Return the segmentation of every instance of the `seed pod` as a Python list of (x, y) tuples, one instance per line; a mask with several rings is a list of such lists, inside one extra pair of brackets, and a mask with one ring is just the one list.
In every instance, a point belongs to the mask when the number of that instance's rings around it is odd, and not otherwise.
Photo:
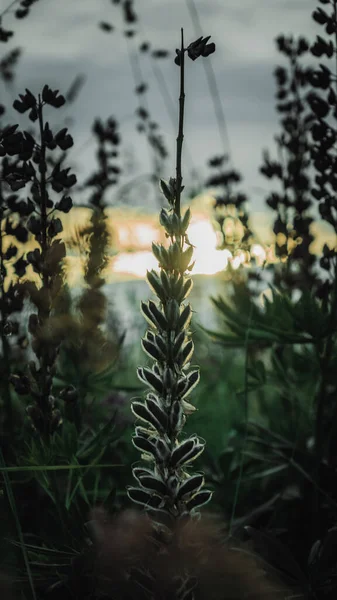
[(181, 271), (184, 272), (187, 268), (190, 263), (193, 253), (193, 247), (191, 246), (189, 246), (183, 253), (181, 257), (180, 266), (181, 264)]
[(174, 341), (173, 348), (173, 357), (176, 357), (179, 353), (185, 340), (185, 332), (183, 331), (181, 331), (177, 336)]
[(177, 432), (181, 427), (182, 423), (182, 418), (183, 414), (181, 404), (179, 401), (174, 401), (171, 408), (170, 417), (170, 422), (171, 428), (173, 432)]
[(154, 344), (146, 339), (142, 339), (141, 342), (142, 347), (146, 354), (147, 354), (152, 358), (155, 360), (160, 361), (164, 361), (166, 357), (164, 353)]
[(155, 342), (158, 347), (165, 356), (167, 356), (168, 351), (167, 344), (165, 340), (160, 334), (156, 334), (155, 338)]
[(181, 225), (181, 221), (177, 214), (175, 213), (173, 213), (171, 219), (172, 227), (172, 231), (174, 235), (180, 235)]
[(194, 449), (195, 443), (196, 438), (189, 438), (177, 446), (173, 451), (170, 460), (170, 467), (176, 467), (179, 465), (184, 463), (184, 458), (189, 455), (189, 453)]
[(149, 429), (139, 425), (138, 427), (138, 424), (135, 428), (135, 433), (136, 435), (145, 439), (147, 439), (150, 441), (152, 441), (155, 437), (154, 431), (151, 429)]
[(149, 300), (148, 305), (150, 312), (153, 316), (153, 317), (157, 322), (159, 326), (159, 328), (165, 331), (168, 329), (168, 323), (166, 318), (164, 315), (155, 303), (151, 300)]
[(167, 320), (169, 329), (174, 330), (177, 328), (177, 324), (180, 314), (180, 309), (178, 304), (176, 300), (174, 299), (170, 299), (166, 304), (164, 308), (165, 313)]
[(147, 275), (146, 275), (148, 283), (153, 292), (160, 298), (160, 300), (164, 302), (166, 298), (165, 293), (158, 275), (154, 270), (150, 270), (152, 271), (147, 271)]
[(160, 277), (162, 285), (163, 288), (167, 297), (169, 298), (171, 294), (171, 288), (169, 279), (166, 272), (167, 271), (161, 270)]
[(199, 382), (200, 378), (200, 374), (199, 370), (193, 370), (195, 371), (191, 371), (186, 377), (186, 381), (187, 379), (186, 385), (182, 393), (181, 398), (182, 399), (189, 395)]
[(199, 456), (201, 455), (204, 450), (204, 445), (206, 444), (198, 442), (191, 451), (184, 459), (183, 464), (186, 464), (194, 460)]
[(134, 415), (138, 418), (153, 426), (159, 432), (163, 431), (163, 428), (161, 424), (147, 407), (143, 404), (139, 402), (133, 402), (131, 405), (131, 410)]
[(180, 275), (177, 271), (173, 271), (170, 276), (172, 283), (172, 284), (174, 287), (181, 276)]
[(190, 208), (188, 208), (185, 213), (182, 219), (181, 224), (181, 233), (182, 235), (185, 234), (190, 222), (191, 214)]
[(142, 301), (141, 304), (141, 312), (150, 326), (151, 326), (155, 329), (160, 328), (160, 326), (158, 322), (153, 315), (149, 309), (148, 304)]
[(190, 323), (192, 316), (192, 312), (191, 305), (187, 304), (183, 309), (178, 319), (177, 328), (179, 331), (187, 329)]
[(169, 267), (169, 256), (168, 251), (162, 244), (161, 246), (161, 250), (162, 262), (163, 268), (168, 269)]
[(161, 245), (159, 245), (154, 242), (152, 242), (152, 251), (155, 257), (158, 261), (160, 263), (162, 262), (161, 249)]
[(169, 367), (165, 367), (162, 380), (163, 380), (163, 384), (165, 389), (167, 392), (172, 390), (175, 385), (176, 378), (174, 372)]
[(138, 478), (142, 475), (153, 475), (153, 471), (150, 469), (145, 468), (141, 467), (135, 467), (132, 469), (132, 473), (135, 478), (140, 482)]
[(175, 241), (169, 248), (169, 254), (171, 262), (172, 268), (181, 270), (180, 269), (180, 262), (182, 253), (179, 244)]
[(155, 447), (153, 443), (148, 440), (144, 438), (137, 435), (133, 435), (132, 438), (132, 442), (135, 447), (140, 450), (155, 456)]
[(161, 380), (162, 376), (162, 369), (160, 367), (160, 363), (156, 362), (155, 362), (153, 366), (153, 373), (159, 377)]
[(145, 336), (147, 340), (153, 343), (155, 343), (155, 335), (152, 330), (147, 330)]
[(158, 438), (156, 442), (156, 456), (159, 463), (164, 463), (167, 459), (170, 454), (170, 450), (167, 444), (163, 439), (159, 438)]
[(145, 490), (130, 486), (127, 486), (127, 493), (130, 499), (135, 502), (144, 506), (149, 507), (156, 508), (160, 506), (162, 500), (159, 496), (150, 493)]
[(161, 379), (156, 375), (153, 372), (150, 368), (146, 367), (138, 367), (137, 370), (137, 374), (140, 380), (144, 383), (148, 385), (160, 393), (163, 391), (163, 385)]
[(181, 276), (177, 277), (179, 278), (175, 278), (175, 280), (172, 286), (172, 297), (175, 297), (179, 304), (182, 300), (183, 288), (184, 278)]
[(151, 400), (155, 402), (161, 409), (163, 402), (160, 396), (154, 392), (150, 391), (147, 394), (146, 399), (151, 401)]
[(160, 213), (160, 218), (159, 216), (160, 223), (165, 229), (168, 234), (172, 236), (173, 231), (172, 230), (172, 226), (171, 217), (168, 212), (165, 208), (163, 208)]
[(189, 340), (182, 349), (176, 361), (179, 364), (180, 368), (181, 368), (189, 362), (193, 354), (194, 349), (194, 345), (192, 341), (193, 340)]
[(198, 507), (202, 506), (206, 504), (211, 500), (213, 493), (212, 491), (208, 490), (201, 490), (189, 501), (186, 503), (186, 507), (188, 511), (190, 511), (197, 507)]
[(183, 482), (179, 487), (177, 494), (176, 499), (179, 500), (190, 494), (194, 494), (199, 491), (204, 484), (204, 478), (203, 474), (197, 474), (190, 477)]
[(174, 192), (174, 191), (171, 187), (165, 180), (161, 179), (160, 180), (160, 188), (166, 199), (168, 200), (169, 204), (174, 204), (175, 199)]
[(182, 300), (184, 300), (190, 293), (193, 287), (193, 282), (191, 278), (188, 278), (185, 282), (183, 286), (183, 290), (182, 293), (183, 295)]
[(176, 387), (176, 395), (179, 397), (183, 394), (187, 387), (187, 378), (184, 374), (178, 381)]
[(167, 495), (167, 487), (163, 481), (157, 477), (154, 476), (149, 474), (147, 474), (139, 477), (140, 482), (142, 486), (159, 494), (163, 496)]
[(168, 255), (168, 253), (164, 246), (160, 244), (155, 244), (153, 241), (152, 246), (152, 251), (154, 255), (157, 259), (159, 263), (160, 267), (165, 269), (169, 268)]
[(193, 460), (199, 456), (203, 452), (204, 448), (204, 442), (200, 442), (197, 437), (192, 437), (187, 440), (178, 446), (173, 452), (171, 458), (170, 464), (175, 467), (181, 466)]
[(163, 409), (159, 406), (157, 402), (148, 395), (146, 401), (147, 408), (148, 408), (150, 412), (154, 415), (156, 419), (160, 424), (163, 430), (166, 431), (167, 425), (167, 416)]

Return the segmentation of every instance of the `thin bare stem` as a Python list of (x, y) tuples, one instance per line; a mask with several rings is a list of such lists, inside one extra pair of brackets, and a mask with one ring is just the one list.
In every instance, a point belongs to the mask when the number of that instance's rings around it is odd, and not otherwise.
[[(176, 121), (176, 114), (175, 105), (172, 98), (168, 85), (166, 84), (166, 80), (161, 70), (158, 66), (155, 61), (151, 61), (152, 70), (156, 78), (158, 83), (158, 87), (163, 99), (167, 112), (175, 131)], [(186, 145), (186, 140), (185, 142), (185, 156), (190, 166), (191, 170), (196, 171), (196, 168), (194, 163), (193, 158)]]
[(183, 132), (184, 120), (184, 106), (185, 102), (184, 81), (184, 45), (183, 28), (181, 28), (181, 48), (180, 61), (181, 59), (180, 68), (180, 85), (179, 108), (179, 116), (178, 135), (176, 139), (177, 143), (176, 166), (176, 188), (175, 211), (179, 218), (181, 216), (180, 209), (180, 202), (182, 182), (182, 149), (184, 136)]

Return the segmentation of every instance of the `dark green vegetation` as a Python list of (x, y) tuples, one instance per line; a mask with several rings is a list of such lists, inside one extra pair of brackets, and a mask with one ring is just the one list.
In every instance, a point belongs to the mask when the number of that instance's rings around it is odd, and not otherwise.
[[(281, 191), (272, 192), (265, 201), (274, 212), (277, 264), (232, 271), (221, 296), (212, 300), (224, 324), (218, 331), (208, 331), (193, 323), (191, 306), (185, 301), (191, 287), (190, 269), (194, 251), (188, 240), (189, 209), (184, 206), (181, 156), (184, 116), (184, 68), (195, 68), (189, 59), (211, 62), (214, 44), (202, 36), (185, 47), (183, 41), (175, 59), (180, 78), (179, 121), (175, 177), (162, 184), (160, 220), (168, 238), (168, 246), (152, 245), (159, 267), (147, 275), (156, 298), (141, 306), (150, 328), (141, 343), (150, 360), (140, 367), (123, 358), (123, 333), (113, 324), (103, 286), (110, 242), (106, 216), (109, 188), (117, 186), (120, 172), (118, 122), (112, 118), (94, 123), (93, 130), (98, 143), (97, 168), (84, 184), (93, 213), (77, 242), (63, 239), (62, 214), (72, 211), (71, 191), (78, 185), (67, 158), (74, 141), (66, 127), (56, 131), (45, 118), (46, 108), (61, 112), (64, 104), (73, 100), (80, 85), (78, 81), (65, 97), (46, 84), (37, 96), (26, 89), (12, 106), (27, 119), (27, 130), (6, 122), (6, 107), (1, 107), (0, 148), (0, 355), (1, 585), (4, 596), (28, 599), (68, 598), (221, 599), (298, 597), (319, 600), (337, 597), (337, 249), (326, 246), (318, 259), (311, 252), (312, 224), (321, 218), (337, 233), (336, 171), (337, 115), (337, 0), (321, 0), (312, 17), (321, 29), (314, 43), (281, 35), (276, 42), (288, 65), (275, 68), (281, 132), (277, 139), (278, 162), (265, 153), (262, 174), (279, 180)], [(249, 251), (253, 240), (244, 194), (233, 191), (240, 174), (225, 169), (226, 156), (211, 158), (213, 173), (206, 184), (218, 189), (213, 212), (222, 235), (221, 248)], [(137, 81), (139, 129), (145, 134), (154, 154), (154, 180), (157, 186), (166, 150), (145, 105), (146, 84)], [(84, 288), (76, 300), (70, 293), (63, 268), (68, 246), (84, 242)], [(1, 61), (0, 79), (11, 81), (20, 52), (12, 50)], [(123, 10), (127, 37), (134, 34), (132, 27), (137, 18), (131, 0), (112, 2)], [(241, 223), (241, 238), (229, 234), (224, 224), (229, 214)], [(17, 19), (28, 17), (34, 0), (23, 0), (14, 7)], [(262, 308), (257, 299), (261, 283), (270, 282), (272, 294)], [(278, 584), (254, 576), (256, 563)], [(6, 43), (13, 34), (0, 22), (0, 41)], [(301, 65), (304, 54), (313, 61), (308, 68)], [(105, 21), (100, 28), (109, 35), (113, 28)], [(153, 59), (164, 58), (166, 52), (157, 50)], [(192, 354), (198, 366), (189, 365)], [(139, 51), (149, 51), (144, 42)]]

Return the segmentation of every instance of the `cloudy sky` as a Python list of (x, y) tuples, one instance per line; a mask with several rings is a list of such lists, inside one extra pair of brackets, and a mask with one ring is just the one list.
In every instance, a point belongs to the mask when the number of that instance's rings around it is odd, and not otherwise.
[[(178, 67), (173, 63), (174, 50), (180, 44), (180, 28), (184, 27), (185, 39), (188, 43), (197, 38), (199, 33), (191, 14), (192, 0), (135, 0), (134, 7), (138, 17), (135, 38), (127, 39), (123, 34), (125, 28), (120, 7), (111, 0), (40, 0), (32, 6), (30, 18), (16, 21), (9, 12), (3, 18), (3, 26), (16, 32), (11, 42), (0, 47), (2, 55), (13, 47), (21, 46), (23, 50), (13, 88), (1, 89), (2, 100), (6, 105), (27, 87), (36, 94), (45, 83), (65, 93), (78, 73), (87, 78), (75, 104), (63, 109), (62, 118), (68, 117), (75, 143), (71, 156), (80, 179), (92, 171), (95, 146), (90, 131), (94, 117), (106, 118), (111, 115), (118, 119), (123, 140), (124, 155), (136, 168), (135, 174), (151, 172), (151, 157), (144, 138), (136, 132), (135, 110), (138, 104), (129, 56), (146, 40), (153, 50), (165, 48), (172, 51), (171, 57), (156, 63), (174, 104), (178, 119)], [(232, 165), (244, 175), (242, 189), (249, 197), (252, 211), (263, 210), (264, 194), (260, 188), (268, 189), (268, 181), (257, 172), (262, 160), (262, 148), (270, 148), (274, 156), (273, 136), (278, 132), (277, 115), (274, 108), (274, 80), (272, 74), (275, 64), (286, 64), (276, 50), (275, 37), (281, 33), (303, 35), (313, 42), (318, 29), (310, 16), (317, 3), (311, 0), (194, 0), (204, 37), (211, 34), (217, 50), (210, 58), (220, 94), (228, 133), (225, 150), (230, 153)], [(184, 156), (186, 184), (191, 163), (202, 174), (207, 175), (206, 163), (210, 157), (224, 152), (202, 58), (186, 64), (186, 111), (185, 136), (187, 152)], [(139, 56), (143, 78), (149, 85), (147, 100), (152, 119), (159, 123), (171, 155), (167, 165), (166, 177), (174, 175), (176, 135), (154, 72), (154, 62), (149, 55), (143, 54)], [(97, 26), (102, 20), (115, 26), (112, 33), (105, 33)], [(50, 123), (60, 123), (61, 112), (50, 111)], [(7, 112), (9, 120), (18, 120), (18, 113)], [(10, 1), (0, 0), (0, 13)], [(139, 198), (138, 205), (146, 203), (147, 199)]]

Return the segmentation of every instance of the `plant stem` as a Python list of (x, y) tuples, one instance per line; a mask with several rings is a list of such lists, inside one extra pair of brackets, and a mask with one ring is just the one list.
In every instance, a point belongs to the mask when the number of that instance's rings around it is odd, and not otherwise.
[[(5, 405), (5, 414), (4, 431), (10, 434), (12, 433), (13, 421), (13, 414), (9, 380), (10, 374), (10, 345), (4, 330), (7, 315), (6, 314), (4, 302), (2, 300), (1, 305), (1, 319), (0, 323), (1, 331), (1, 337), (3, 356), (2, 355), (4, 376), (3, 381), (3, 390)], [(4, 287), (3, 266), (3, 248), (2, 225), (2, 219), (0, 216), (0, 285), (1, 299), (3, 300), (5, 293)]]
[[(41, 222), (41, 251), (42, 263), (46, 264), (46, 256), (48, 248), (47, 229), (48, 225), (47, 218), (47, 199), (46, 176), (46, 146), (44, 133), (43, 110), (43, 104), (40, 94), (38, 100), (38, 115), (40, 134), (40, 146), (41, 150), (39, 164), (40, 178), (39, 182), (40, 200)], [(42, 393), (40, 397), (40, 403), (43, 404), (40, 408), (42, 412), (44, 421), (44, 431), (43, 436), (48, 444), (50, 440), (49, 431), (49, 424), (51, 413), (48, 404), (48, 398), (50, 391), (50, 386), (47, 382), (47, 367), (45, 357), (42, 355), (40, 360), (41, 366), (41, 389)], [(48, 296), (48, 308), (39, 307), (38, 314), (41, 324), (45, 324), (50, 315), (50, 303), (49, 276), (43, 269), (42, 278), (42, 286)]]
[(175, 211), (178, 217), (181, 217), (180, 206), (180, 202), (182, 182), (182, 149), (184, 136), (183, 132), (184, 120), (184, 106), (185, 102), (184, 81), (184, 43), (183, 30), (181, 27), (181, 49), (180, 58), (181, 62), (180, 67), (180, 85), (179, 108), (179, 116), (178, 135), (176, 139), (177, 143), (176, 164), (176, 188)]

